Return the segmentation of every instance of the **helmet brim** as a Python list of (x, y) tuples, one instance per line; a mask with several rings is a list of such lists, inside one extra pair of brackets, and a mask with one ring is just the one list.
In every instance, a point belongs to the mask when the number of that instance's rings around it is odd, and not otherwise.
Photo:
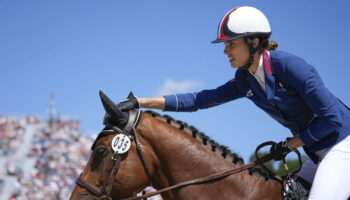
[(230, 37), (228, 38), (222, 39), (218, 38), (215, 40), (210, 43), (219, 43), (228, 41), (240, 38), (245, 37), (243, 35), (241, 36)]
[(219, 43), (228, 41), (240, 38), (252, 36), (254, 37), (259, 36), (265, 36), (270, 37), (271, 33), (271, 32), (264, 33), (260, 32), (249, 32), (251, 33), (246, 33), (233, 36), (226, 38), (218, 38), (210, 43)]

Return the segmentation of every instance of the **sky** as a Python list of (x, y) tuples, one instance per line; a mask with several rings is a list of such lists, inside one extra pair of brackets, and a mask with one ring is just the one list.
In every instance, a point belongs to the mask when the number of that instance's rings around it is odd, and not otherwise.
[[(98, 95), (99, 90), (103, 91), (116, 102), (123, 101), (131, 90), (137, 97), (153, 97), (166, 94), (201, 91), (218, 87), (234, 77), (235, 69), (231, 68), (227, 58), (223, 53), (224, 44), (210, 44), (215, 39), (218, 25), (223, 15), (233, 7), (247, 5), (260, 9), (269, 19), (272, 30), (271, 40), (279, 42), (279, 50), (287, 51), (303, 58), (309, 63), (317, 68), (327, 88), (345, 103), (350, 105), (349, 82), (349, 63), (350, 1), (346, 0), (324, 1), (306, 0), (281, 1), (277, 0), (236, 0), (190, 0), (165, 1), (161, 0), (130, 0), (126, 1), (110, 0), (99, 1), (85, 0), (0, 0), (0, 114), (22, 116), (33, 114), (45, 119), (48, 115), (49, 96), (54, 94), (58, 115), (80, 120), (82, 129), (91, 135), (103, 128), (102, 121), (104, 111)], [(289, 131), (277, 123), (247, 99), (240, 99), (217, 107), (190, 113), (159, 112), (173, 117), (196, 127), (222, 145), (228, 146), (232, 151), (247, 159), (257, 145), (265, 141), (280, 141), (291, 135)]]

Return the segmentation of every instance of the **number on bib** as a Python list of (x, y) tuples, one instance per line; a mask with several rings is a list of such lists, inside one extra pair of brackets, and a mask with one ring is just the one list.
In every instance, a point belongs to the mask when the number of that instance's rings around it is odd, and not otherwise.
[(113, 139), (111, 144), (112, 146), (113, 151), (118, 153), (121, 154), (125, 153), (126, 152), (130, 149), (131, 145), (131, 142), (128, 136), (124, 134), (117, 134)]

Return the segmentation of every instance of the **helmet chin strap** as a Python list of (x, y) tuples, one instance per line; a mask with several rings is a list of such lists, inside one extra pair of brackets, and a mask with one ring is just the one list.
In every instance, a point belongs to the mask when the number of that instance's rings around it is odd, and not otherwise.
[(260, 47), (265, 41), (266, 40), (260, 41), (258, 46), (254, 48), (253, 42), (253, 38), (252, 38), (246, 37), (248, 38), (244, 38), (247, 44), (248, 44), (249, 50), (249, 58), (248, 62), (244, 65), (238, 68), (244, 70), (248, 70), (251, 66), (253, 63), (254, 59), (254, 55)]

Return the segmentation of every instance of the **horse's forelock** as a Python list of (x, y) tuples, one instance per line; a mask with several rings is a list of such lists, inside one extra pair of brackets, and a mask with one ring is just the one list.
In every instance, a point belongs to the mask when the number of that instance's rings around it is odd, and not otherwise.
[(111, 129), (110, 129), (107, 127), (105, 127), (98, 135), (95, 140), (91, 147), (92, 152), (95, 148), (96, 144), (96, 143), (100, 138), (110, 135), (115, 134), (115, 131)]

